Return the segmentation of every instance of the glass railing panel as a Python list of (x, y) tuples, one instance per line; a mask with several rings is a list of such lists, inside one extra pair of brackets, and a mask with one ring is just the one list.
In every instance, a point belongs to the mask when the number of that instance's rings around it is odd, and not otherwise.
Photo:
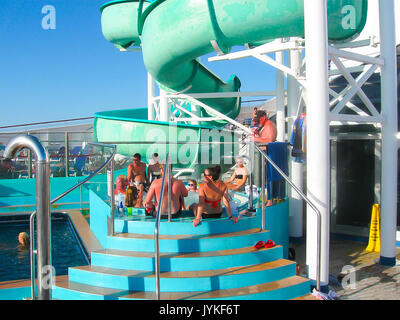
[[(95, 150), (88, 143), (93, 141), (93, 132), (89, 131), (75, 132), (59, 131), (39, 132), (30, 132), (28, 133), (38, 138), (44, 147), (48, 150), (50, 158), (50, 173), (51, 177), (89, 176), (105, 159), (103, 155)], [(28, 132), (15, 132), (11, 133), (0, 133), (0, 179), (10, 179), (35, 178), (35, 160), (30, 154), (30, 150), (21, 150), (15, 159), (11, 161), (4, 161), (3, 157), (4, 147), (10, 139), (15, 136), (23, 134)]]

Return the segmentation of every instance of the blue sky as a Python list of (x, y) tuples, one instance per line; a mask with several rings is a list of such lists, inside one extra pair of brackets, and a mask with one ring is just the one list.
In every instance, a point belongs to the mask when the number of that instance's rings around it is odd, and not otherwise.
[[(147, 72), (144, 66), (141, 53), (121, 53), (102, 36), (100, 6), (108, 1), (100, 0), (2, 0), (0, 14), (0, 103), (1, 109), (0, 126), (85, 117), (90, 117), (100, 111), (142, 107), (146, 107), (147, 97)], [(248, 59), (225, 62), (207, 62), (207, 57), (216, 55), (213, 53), (201, 59), (207, 66), (225, 81), (232, 74), (238, 75), (242, 83), (242, 91), (274, 90), (275, 86), (275, 71), (263, 63), (253, 59)], [(42, 8), (47, 5), (52, 5), (56, 10), (56, 30), (46, 30), (42, 29), (42, 20), (45, 16), (42, 12)]]

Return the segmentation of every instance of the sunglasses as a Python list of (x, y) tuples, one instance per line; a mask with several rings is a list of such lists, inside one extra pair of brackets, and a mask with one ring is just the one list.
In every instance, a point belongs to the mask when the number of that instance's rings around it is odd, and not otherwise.
[(195, 186), (195, 184), (188, 184), (188, 186)]

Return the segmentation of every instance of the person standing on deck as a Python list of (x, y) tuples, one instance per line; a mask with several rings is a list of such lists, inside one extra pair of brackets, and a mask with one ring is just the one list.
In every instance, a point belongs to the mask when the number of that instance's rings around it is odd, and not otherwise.
[[(275, 124), (269, 119), (268, 118), (266, 112), (262, 110), (258, 110), (254, 119), (255, 122), (258, 126), (253, 132), (252, 136), (254, 141), (258, 143), (266, 144), (268, 143), (275, 142), (277, 137), (277, 129)], [(267, 148), (263, 145), (260, 149), (264, 150)]]
[[(258, 126), (254, 131), (252, 135), (253, 141), (258, 143), (265, 144), (271, 143), (276, 141), (277, 135), (277, 128), (275, 124), (268, 118), (266, 112), (262, 110), (258, 110), (256, 116), (254, 120)], [(264, 145), (259, 148), (265, 152), (266, 152), (268, 147)], [(268, 199), (266, 206), (272, 205), (272, 201)]]

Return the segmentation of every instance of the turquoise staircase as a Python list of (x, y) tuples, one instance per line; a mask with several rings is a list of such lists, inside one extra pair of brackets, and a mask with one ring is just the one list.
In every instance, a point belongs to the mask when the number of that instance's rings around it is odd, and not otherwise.
[[(306, 299), (310, 297), (311, 286), (309, 280), (296, 275), (296, 263), (283, 258), (283, 247), (278, 244), (272, 248), (255, 249), (254, 245), (260, 240), (267, 241), (270, 237), (270, 231), (260, 231), (260, 214), (245, 216), (236, 224), (226, 218), (203, 220), (199, 226), (194, 228), (189, 217), (174, 219), (169, 223), (163, 219), (160, 228), (160, 279), (161, 299), (262, 299), (271, 300)], [(129, 220), (115, 219), (115, 236), (108, 236), (105, 249), (91, 253), (91, 265), (87, 266), (69, 268), (68, 278), (57, 282), (53, 290), (53, 299), (83, 299), (155, 299), (156, 280), (154, 272), (155, 268), (154, 249), (154, 219), (142, 216), (135, 216)]]

